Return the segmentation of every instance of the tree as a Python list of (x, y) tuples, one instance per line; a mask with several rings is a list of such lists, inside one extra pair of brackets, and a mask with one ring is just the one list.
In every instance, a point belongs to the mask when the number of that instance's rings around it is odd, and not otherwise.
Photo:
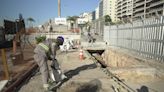
[(108, 15), (106, 15), (104, 16), (105, 20), (105, 25), (109, 25), (112, 21), (110, 16)]
[(28, 20), (26, 21), (29, 21), (32, 28), (33, 26), (32, 27), (33, 24), (32, 23), (36, 21), (31, 17), (30, 17), (26, 19)]

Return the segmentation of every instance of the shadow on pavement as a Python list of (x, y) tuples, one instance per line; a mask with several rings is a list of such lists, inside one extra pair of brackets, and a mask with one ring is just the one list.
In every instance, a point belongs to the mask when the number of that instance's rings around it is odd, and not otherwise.
[(137, 92), (149, 92), (148, 87), (147, 87), (143, 85), (140, 89), (137, 89)]
[(100, 91), (102, 88), (102, 84), (100, 80), (96, 79), (90, 81), (89, 82), (82, 85), (76, 89), (76, 92), (100, 92)]
[[(53, 89), (54, 92), (56, 92), (57, 88), (61, 87), (62, 84), (70, 79), (74, 76), (77, 75), (82, 71), (96, 68), (97, 66), (94, 64), (89, 64), (91, 65), (86, 65), (78, 67), (75, 69), (74, 70), (70, 70), (64, 73), (67, 77), (68, 78), (64, 80), (59, 84), (61, 85), (59, 85), (54, 88)], [(77, 92), (82, 92), (80, 91), (79, 91)]]

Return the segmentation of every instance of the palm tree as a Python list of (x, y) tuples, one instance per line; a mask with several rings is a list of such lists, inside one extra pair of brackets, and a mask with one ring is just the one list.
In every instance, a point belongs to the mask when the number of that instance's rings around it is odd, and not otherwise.
[(33, 27), (33, 26), (32, 22), (36, 22), (35, 21), (32, 17), (28, 17), (30, 18), (26, 18), (28, 19), (26, 20), (30, 22), (30, 26)]

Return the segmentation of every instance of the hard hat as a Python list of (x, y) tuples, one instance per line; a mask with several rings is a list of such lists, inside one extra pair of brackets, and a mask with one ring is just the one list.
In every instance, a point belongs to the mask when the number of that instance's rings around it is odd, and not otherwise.
[(57, 39), (57, 41), (59, 45), (63, 45), (64, 41), (64, 38), (62, 36), (58, 36)]

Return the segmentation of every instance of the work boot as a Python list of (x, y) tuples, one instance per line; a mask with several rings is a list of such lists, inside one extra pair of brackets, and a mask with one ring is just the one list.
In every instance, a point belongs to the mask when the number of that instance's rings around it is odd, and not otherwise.
[(43, 84), (44, 91), (47, 92), (49, 91), (49, 84)]

